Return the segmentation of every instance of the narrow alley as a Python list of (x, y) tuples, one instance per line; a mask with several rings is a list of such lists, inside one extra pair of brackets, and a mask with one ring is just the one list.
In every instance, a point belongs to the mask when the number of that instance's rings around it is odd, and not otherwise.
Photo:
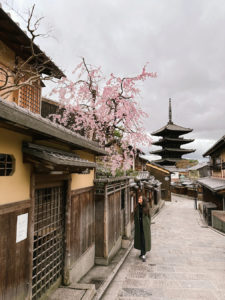
[(148, 253), (146, 262), (142, 262), (139, 258), (139, 251), (132, 249), (120, 270), (101, 299), (105, 300), (111, 300), (118, 299), (122, 300), (161, 299), (184, 299), (225, 300), (225, 236), (206, 227), (202, 222), (198, 212), (194, 208), (193, 200), (186, 199), (174, 196), (171, 203), (167, 202), (165, 206), (159, 214), (152, 222), (151, 228), (152, 234), (152, 251)]

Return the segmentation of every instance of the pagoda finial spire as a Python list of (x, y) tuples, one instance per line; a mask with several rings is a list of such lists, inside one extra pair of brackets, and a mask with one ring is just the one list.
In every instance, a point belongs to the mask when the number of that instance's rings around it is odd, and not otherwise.
[(172, 113), (171, 102), (171, 98), (169, 98), (169, 122), (170, 124), (173, 123), (172, 120)]

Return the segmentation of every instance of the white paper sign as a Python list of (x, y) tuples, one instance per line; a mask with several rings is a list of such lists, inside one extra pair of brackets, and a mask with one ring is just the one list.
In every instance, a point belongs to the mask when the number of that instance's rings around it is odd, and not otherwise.
[(134, 210), (133, 203), (133, 195), (131, 198), (131, 212), (132, 214)]
[(16, 243), (17, 243), (27, 238), (28, 221), (28, 213), (20, 215), (17, 216), (17, 226), (16, 239)]

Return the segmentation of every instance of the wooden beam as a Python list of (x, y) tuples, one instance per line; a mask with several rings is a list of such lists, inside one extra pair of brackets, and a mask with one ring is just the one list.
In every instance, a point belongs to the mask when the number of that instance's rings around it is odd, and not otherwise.
[(31, 200), (29, 199), (27, 200), (26, 200), (15, 202), (4, 204), (0, 204), (0, 215), (7, 214), (13, 212), (15, 212), (17, 210), (21, 210), (25, 208), (29, 208), (31, 205)]
[(33, 254), (34, 234), (34, 218), (35, 198), (35, 175), (33, 169), (31, 171), (30, 184), (30, 188), (31, 206), (29, 216), (29, 221), (28, 228), (29, 228), (28, 232), (29, 248), (29, 258), (28, 256), (29, 264), (29, 273), (28, 292), (28, 299), (32, 299), (32, 284), (33, 264)]
[(64, 241), (65, 245), (64, 262), (63, 279), (63, 283), (64, 285), (68, 285), (71, 283), (70, 274), (71, 260), (70, 262), (71, 252), (71, 244), (70, 240), (71, 230), (71, 186), (72, 178), (71, 174), (69, 178), (67, 181), (67, 186), (66, 201), (65, 220), (65, 239)]

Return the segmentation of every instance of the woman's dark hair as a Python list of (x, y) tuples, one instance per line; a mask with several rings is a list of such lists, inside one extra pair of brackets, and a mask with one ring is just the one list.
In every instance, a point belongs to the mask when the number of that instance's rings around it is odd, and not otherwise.
[[(141, 195), (143, 200), (142, 204), (142, 208), (143, 207), (142, 209), (143, 213), (144, 214), (150, 217), (149, 203), (148, 202), (145, 196), (144, 197), (142, 193), (139, 193), (138, 195), (138, 199)], [(138, 206), (137, 204), (136, 208), (136, 210)]]

